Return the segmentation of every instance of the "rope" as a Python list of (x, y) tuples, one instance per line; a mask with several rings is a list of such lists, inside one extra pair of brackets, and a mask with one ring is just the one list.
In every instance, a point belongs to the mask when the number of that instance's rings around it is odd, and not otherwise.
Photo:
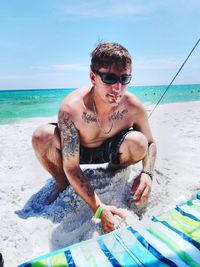
[(155, 110), (156, 108), (159, 104), (170, 87), (180, 72), (187, 61), (197, 46), (200, 41), (200, 38), (196, 43), (187, 57), (183, 63), (174, 77), (170, 83), (167, 87), (166, 89), (160, 98), (157, 103), (154, 107), (150, 114), (149, 114), (148, 118), (150, 118), (150, 117)]

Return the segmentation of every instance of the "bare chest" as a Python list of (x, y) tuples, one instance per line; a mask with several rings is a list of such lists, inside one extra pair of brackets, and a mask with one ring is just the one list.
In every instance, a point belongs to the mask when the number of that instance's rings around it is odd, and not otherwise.
[(132, 126), (133, 125), (133, 121), (130, 114), (129, 113), (128, 109), (124, 108), (120, 108), (122, 109), (117, 110), (108, 116), (100, 117), (96, 116), (93, 112), (83, 111), (80, 119), (78, 123), (77, 127), (79, 131), (80, 139), (82, 145), (88, 147), (95, 147), (100, 145), (107, 139), (115, 135), (121, 131), (121, 130), (126, 129)]

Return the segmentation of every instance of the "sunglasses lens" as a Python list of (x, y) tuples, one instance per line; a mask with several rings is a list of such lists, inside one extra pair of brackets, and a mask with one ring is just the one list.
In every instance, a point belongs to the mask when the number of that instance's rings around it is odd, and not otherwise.
[(124, 85), (128, 84), (131, 80), (132, 77), (130, 73), (130, 75), (125, 75), (119, 76), (121, 77), (114, 75), (116, 74), (108, 73), (97, 72), (97, 73), (101, 78), (104, 83), (109, 84), (114, 84), (119, 81), (122, 85)]
[(130, 83), (132, 77), (130, 76), (132, 75), (124, 75), (126, 76), (121, 76), (120, 78), (120, 82), (124, 85), (128, 84), (129, 83)]
[(117, 80), (116, 76), (115, 76), (111, 74), (102, 74), (102, 78), (103, 82), (109, 84), (113, 84), (117, 82)]

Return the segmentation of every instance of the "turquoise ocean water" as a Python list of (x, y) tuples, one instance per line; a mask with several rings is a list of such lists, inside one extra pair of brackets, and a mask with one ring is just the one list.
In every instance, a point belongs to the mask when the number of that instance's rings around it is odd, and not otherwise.
[[(5, 90), (0, 91), (0, 124), (10, 123), (26, 118), (53, 116), (57, 114), (59, 106), (62, 101), (66, 95), (73, 91), (75, 89), (36, 89), (34, 90)], [(160, 104), (169, 103), (192, 101), (200, 101), (200, 84), (196, 84), (194, 85), (175, 85), (171, 86), (165, 95)], [(167, 86), (138, 86), (134, 87), (128, 87), (128, 90), (136, 95), (146, 105), (155, 105), (158, 101), (165, 90), (166, 90)]]

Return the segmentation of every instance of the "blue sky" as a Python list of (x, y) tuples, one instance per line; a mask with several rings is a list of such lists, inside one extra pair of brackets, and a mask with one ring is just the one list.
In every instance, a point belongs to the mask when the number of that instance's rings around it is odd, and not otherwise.
[[(150, 1), (128, 0), (96, 0), (91, 1), (85, 0), (2, 0), (0, 4), (0, 89), (64, 88), (78, 87), (90, 83), (89, 78), (90, 53), (99, 41), (112, 41), (121, 43), (129, 50), (133, 58), (134, 65), (133, 70), (133, 79), (130, 85), (152, 85), (169, 84), (173, 77), (200, 36), (200, 0), (154, 0)], [(174, 84), (185, 84), (200, 83), (200, 43), (176, 80)]]

